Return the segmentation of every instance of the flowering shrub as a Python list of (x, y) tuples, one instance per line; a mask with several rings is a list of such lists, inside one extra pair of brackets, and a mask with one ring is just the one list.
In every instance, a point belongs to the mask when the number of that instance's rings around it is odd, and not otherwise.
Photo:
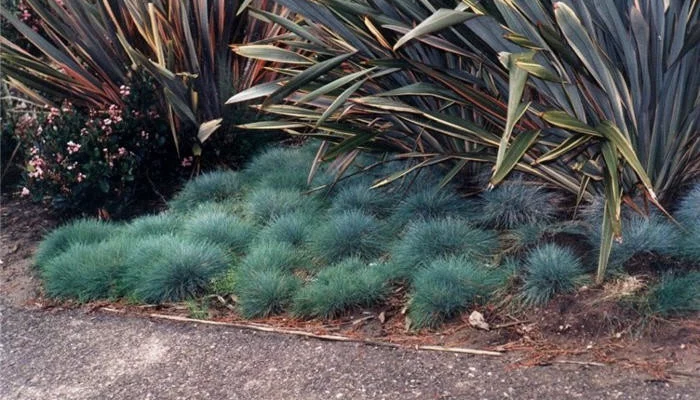
[(27, 115), (22, 118), (16, 128), (16, 135), (27, 147), (25, 184), (21, 191), (22, 196), (30, 196), (36, 200), (49, 198), (58, 211), (92, 213), (99, 209), (104, 210), (111, 214), (122, 213), (138, 192), (148, 184), (148, 180), (163, 182), (162, 178), (176, 171), (179, 162), (174, 155), (172, 140), (167, 123), (158, 111), (156, 93), (148, 82), (139, 80), (135, 87), (121, 86), (120, 93), (126, 106), (122, 108), (114, 105), (88, 110), (77, 108), (66, 102), (59, 108), (51, 108), (38, 117)]

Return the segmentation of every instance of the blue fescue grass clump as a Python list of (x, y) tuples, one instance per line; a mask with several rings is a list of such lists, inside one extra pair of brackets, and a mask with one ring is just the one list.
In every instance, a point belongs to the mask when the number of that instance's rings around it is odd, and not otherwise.
[(525, 272), (522, 293), (525, 304), (540, 305), (552, 299), (556, 294), (573, 292), (580, 283), (584, 272), (579, 260), (570, 249), (552, 243), (542, 245), (530, 251), (526, 258), (524, 265)]
[(266, 270), (285, 271), (290, 272), (296, 269), (308, 269), (308, 261), (303, 253), (288, 243), (269, 241), (255, 242), (250, 248), (248, 253), (242, 261), (242, 268), (248, 270)]
[(678, 208), (675, 214), (676, 219), (682, 224), (694, 225), (700, 224), (700, 184), (696, 184), (689, 193), (684, 196), (678, 204)]
[(695, 313), (700, 311), (700, 271), (693, 271), (683, 274), (666, 274), (661, 278), (660, 282), (650, 289), (647, 299), (648, 310), (652, 313), (664, 317), (680, 316)]
[(308, 187), (307, 182), (308, 176), (315, 154), (305, 148), (281, 147), (273, 147), (254, 157), (244, 171), (247, 180), (253, 185), (257, 187), (265, 187), (275, 189), (295, 189), (300, 190)]
[(114, 234), (116, 227), (104, 221), (93, 219), (80, 219), (57, 228), (48, 234), (39, 245), (35, 257), (35, 262), (39, 267), (43, 267), (51, 259), (59, 255), (70, 247), (75, 244), (93, 244), (107, 239)]
[(413, 287), (409, 304), (409, 317), (413, 328), (435, 327), (444, 321), (454, 317), (475, 304), (482, 304), (488, 301), (492, 292), (503, 282), (504, 277), (499, 271), (489, 269), (464, 256), (455, 256), (446, 258), (439, 258), (430, 263), (427, 267), (417, 272), (414, 278)]
[(384, 272), (376, 265), (369, 266), (359, 258), (350, 258), (320, 271), (312, 281), (298, 292), (294, 299), (293, 309), (295, 314), (304, 317), (311, 317), (332, 318), (354, 308), (369, 307), (382, 301), (387, 296), (389, 287), (386, 280)]
[[(628, 207), (623, 207), (622, 220), (622, 242), (614, 241), (609, 261), (609, 269), (619, 269), (635, 255), (656, 253), (662, 255), (673, 255), (682, 239), (679, 235), (678, 229), (664, 216), (653, 211), (649, 216), (636, 214)], [(600, 244), (603, 207), (602, 199), (595, 199), (583, 212), (584, 221), (589, 225), (589, 242), (593, 249), (598, 249)]]
[[(609, 263), (609, 269), (620, 268), (635, 255), (656, 253), (662, 255), (671, 255), (679, 240), (676, 228), (662, 216), (652, 214), (651, 216), (631, 215), (622, 221), (622, 242), (614, 242), (610, 256)], [(600, 238), (598, 233), (598, 241), (590, 244), (598, 246)]]
[(408, 278), (416, 271), (428, 265), (436, 258), (457, 255), (478, 259), (485, 259), (493, 255), (498, 251), (499, 245), (498, 237), (494, 232), (471, 226), (465, 219), (451, 217), (428, 220), (420, 220), (409, 224), (403, 236), (394, 247), (392, 254), (392, 264), (399, 270), (404, 272), (404, 276)]
[(395, 196), (389, 195), (385, 190), (379, 189), (372, 189), (368, 186), (361, 183), (349, 185), (342, 187), (334, 197), (329, 212), (332, 214), (339, 214), (345, 211), (355, 210), (379, 218), (383, 218), (390, 214), (396, 200)]
[(656, 253), (663, 255), (670, 255), (678, 239), (676, 228), (665, 217), (655, 214), (648, 216), (633, 215), (623, 223), (623, 239), (622, 243), (615, 242), (611, 253), (610, 262), (610, 266), (621, 266), (627, 261), (635, 255), (640, 254)]
[(203, 240), (220, 246), (226, 249), (233, 254), (240, 255), (244, 253), (254, 238), (256, 233), (255, 227), (250, 223), (240, 218), (222, 211), (206, 211), (201, 213), (193, 213), (183, 224), (183, 236), (192, 240)]
[(358, 211), (348, 211), (341, 214), (332, 216), (327, 222), (318, 228), (311, 244), (313, 254), (330, 263), (337, 262), (345, 258), (356, 257), (366, 260), (373, 260), (384, 254), (386, 239), (382, 225), (376, 218)]
[(275, 218), (265, 227), (262, 230), (258, 236), (258, 239), (263, 242), (279, 242), (288, 244), (297, 248), (305, 248), (310, 242), (312, 234), (318, 222), (316, 216), (311, 213), (299, 212), (293, 212), (293, 213), (282, 215)]
[(520, 181), (506, 182), (492, 190), (483, 192), (475, 202), (475, 206), (477, 211), (476, 218), (483, 225), (491, 228), (505, 230), (515, 229), (524, 225), (535, 225), (546, 224), (554, 219), (556, 212), (555, 196), (539, 187)]
[(182, 230), (182, 221), (181, 216), (168, 212), (158, 214), (143, 216), (135, 219), (130, 222), (121, 229), (120, 234), (128, 237), (137, 238), (155, 235), (172, 234), (176, 234)]
[(408, 222), (420, 219), (427, 219), (449, 217), (462, 217), (467, 215), (466, 202), (453, 191), (449, 189), (437, 190), (433, 188), (427, 188), (419, 191), (410, 195), (398, 204), (390, 220), (394, 226), (402, 226)]
[(674, 255), (694, 263), (700, 264), (700, 221), (696, 221), (694, 224), (685, 226), (686, 232), (681, 232), (673, 249), (673, 253)]
[(239, 309), (244, 318), (261, 318), (280, 313), (291, 305), (295, 294), (301, 285), (299, 280), (289, 273), (282, 270), (272, 269), (261, 269), (243, 268), (235, 285), (235, 292), (237, 296)]
[(224, 250), (213, 243), (202, 241), (192, 241), (171, 235), (150, 236), (136, 244), (126, 260), (126, 271), (122, 279), (122, 290), (124, 294), (146, 303), (158, 303), (180, 301), (205, 293), (214, 278), (224, 273), (229, 267), (229, 259)]
[(117, 284), (118, 279), (124, 271), (124, 261), (134, 244), (131, 239), (123, 237), (117, 237), (113, 239), (98, 243), (76, 243), (56, 257), (50, 259), (44, 266), (42, 273), (46, 294), (50, 297), (61, 299), (72, 299), (85, 302), (101, 299), (114, 298), (118, 295)]
[(202, 203), (223, 201), (235, 198), (240, 196), (242, 187), (240, 175), (234, 171), (220, 170), (203, 174), (188, 182), (184, 187), (169, 203), (170, 208), (176, 212), (180, 213), (190, 211), (198, 205)]
[(247, 213), (255, 222), (266, 223), (277, 217), (295, 212), (312, 212), (319, 208), (318, 201), (312, 196), (304, 194), (296, 190), (265, 188), (260, 188), (250, 192), (246, 199), (246, 207)]
[(683, 227), (684, 230), (678, 235), (678, 239), (672, 251), (673, 255), (677, 256), (692, 262), (700, 263), (700, 184), (698, 184), (680, 201), (679, 206), (675, 214), (676, 218)]

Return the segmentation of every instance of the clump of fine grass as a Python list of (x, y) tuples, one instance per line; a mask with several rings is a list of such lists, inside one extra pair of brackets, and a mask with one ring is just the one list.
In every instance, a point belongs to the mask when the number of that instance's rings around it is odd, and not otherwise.
[(324, 224), (318, 228), (311, 244), (312, 249), (315, 255), (328, 262), (336, 262), (349, 257), (356, 257), (366, 260), (373, 260), (382, 255), (385, 249), (386, 238), (383, 234), (382, 224), (375, 218), (358, 211), (349, 211), (333, 216)]
[[(678, 248), (678, 243), (683, 240), (678, 235), (678, 230), (664, 217), (655, 212), (648, 216), (633, 213), (628, 207), (624, 207), (622, 217), (622, 242), (614, 241), (608, 263), (610, 269), (619, 269), (635, 255), (656, 253), (662, 255), (673, 255)], [(589, 226), (589, 243), (595, 249), (599, 248), (601, 236), (601, 225), (603, 209), (602, 204), (602, 199), (597, 199), (582, 211), (585, 219)]]
[(396, 200), (395, 197), (389, 195), (386, 191), (379, 189), (371, 189), (362, 183), (343, 186), (333, 199), (329, 212), (332, 214), (338, 214), (347, 211), (355, 210), (378, 218), (383, 218), (389, 215)]
[(681, 234), (677, 236), (677, 240), (672, 250), (672, 254), (692, 262), (700, 263), (700, 184), (694, 187), (679, 203), (679, 207), (675, 214), (676, 219), (680, 222), (684, 230)]
[(696, 184), (690, 192), (685, 195), (679, 202), (677, 211), (675, 213), (676, 219), (682, 224), (700, 224), (700, 184)]
[(192, 241), (171, 235), (150, 236), (137, 244), (126, 261), (127, 270), (122, 279), (122, 288), (123, 292), (142, 302), (151, 303), (160, 303), (184, 300), (205, 293), (214, 278), (225, 272), (229, 266), (229, 259), (224, 250), (213, 243), (202, 241)]
[(410, 195), (398, 204), (391, 218), (392, 224), (396, 226), (402, 226), (408, 222), (420, 219), (428, 219), (450, 217), (462, 217), (467, 215), (467, 210), (465, 201), (458, 196), (454, 191), (448, 189), (436, 190), (432, 188), (428, 188), (419, 191)]
[(183, 224), (183, 236), (192, 240), (204, 240), (219, 245), (234, 254), (239, 255), (245, 252), (249, 245), (255, 237), (256, 231), (255, 227), (250, 223), (242, 219), (224, 212), (216, 211), (204, 211), (206, 212), (192, 214)]
[(253, 245), (246, 256), (242, 261), (242, 268), (248, 270), (266, 270), (285, 271), (290, 272), (296, 269), (307, 267), (307, 260), (303, 253), (299, 251), (291, 245), (287, 243), (269, 241), (271, 242), (257, 242)]
[(100, 242), (105, 240), (112, 236), (116, 230), (114, 226), (104, 221), (93, 219), (80, 219), (59, 227), (50, 232), (40, 243), (35, 256), (35, 262), (39, 267), (43, 267), (51, 259), (57, 256), (75, 244), (90, 244)]
[(273, 147), (254, 157), (245, 169), (244, 173), (248, 181), (257, 187), (265, 187), (275, 189), (295, 189), (299, 190), (307, 188), (307, 182), (308, 176), (315, 154), (303, 148), (285, 147)]
[(392, 254), (392, 264), (403, 273), (404, 277), (409, 278), (414, 272), (427, 265), (437, 258), (455, 255), (478, 259), (485, 259), (495, 254), (499, 246), (498, 236), (493, 232), (471, 226), (463, 218), (447, 218), (415, 221), (408, 226), (404, 235), (395, 245)]
[(234, 171), (219, 170), (203, 174), (188, 182), (184, 187), (169, 203), (169, 207), (176, 212), (182, 213), (190, 211), (200, 204), (208, 202), (216, 202), (229, 200), (240, 196), (242, 187), (240, 175)]
[(118, 293), (117, 288), (117, 280), (124, 271), (124, 260), (134, 243), (128, 238), (117, 237), (98, 243), (76, 243), (59, 255), (51, 259), (45, 264), (42, 273), (46, 294), (50, 297), (62, 299), (73, 299), (83, 302), (117, 297)]
[(140, 217), (133, 220), (122, 228), (120, 233), (123, 235), (134, 238), (139, 238), (152, 235), (177, 234), (182, 228), (182, 221), (181, 216), (168, 212), (158, 214), (150, 215)]
[(435, 327), (444, 321), (454, 317), (475, 304), (482, 304), (488, 301), (492, 292), (500, 285), (504, 278), (502, 274), (497, 271), (486, 268), (463, 256), (454, 256), (452, 257), (435, 259), (429, 266), (417, 272), (413, 281), (413, 288), (409, 304), (409, 316), (412, 328)]
[(491, 228), (507, 230), (516, 228), (526, 225), (532, 226), (545, 224), (552, 221), (557, 211), (555, 195), (542, 189), (538, 186), (529, 185), (520, 181), (506, 182), (490, 191), (483, 192), (475, 202), (475, 207), (478, 212), (475, 217), (483, 225)]
[(679, 235), (674, 247), (672, 251), (673, 255), (686, 259), (686, 260), (700, 264), (700, 219), (693, 224), (685, 227), (686, 231)]
[(240, 273), (240, 277), (235, 286), (235, 292), (238, 298), (238, 305), (242, 316), (246, 318), (261, 318), (280, 313), (291, 305), (295, 294), (301, 285), (297, 278), (285, 271), (274, 269), (260, 269), (244, 268)]
[(295, 190), (264, 188), (260, 188), (253, 191), (247, 196), (246, 207), (248, 215), (257, 222), (266, 223), (277, 217), (296, 212), (314, 212), (319, 206), (317, 199), (311, 196), (305, 195), (300, 192)]
[[(614, 242), (610, 256), (609, 263), (609, 269), (620, 268), (635, 255), (642, 254), (650, 254), (654, 253), (662, 255), (669, 255), (673, 253), (674, 249), (678, 242), (678, 237), (676, 229), (667, 221), (663, 217), (653, 214), (650, 216), (632, 215), (622, 221), (622, 242)], [(599, 242), (591, 242), (597, 250)]]
[(312, 213), (295, 212), (276, 217), (260, 232), (258, 239), (263, 242), (280, 242), (288, 244), (298, 248), (304, 248), (309, 244), (313, 232), (317, 223), (316, 218)]
[(349, 258), (333, 266), (328, 267), (319, 272), (313, 281), (299, 291), (294, 299), (294, 313), (299, 316), (310, 317), (332, 318), (350, 309), (362, 307), (368, 307), (378, 303), (387, 297), (389, 287), (383, 272), (378, 266), (369, 266), (363, 261), (358, 258)]
[(540, 305), (550, 300), (557, 294), (573, 292), (580, 283), (584, 272), (579, 260), (570, 249), (552, 243), (542, 245), (530, 251), (526, 258), (524, 265), (525, 272), (522, 293), (525, 304)]
[(659, 315), (663, 317), (680, 316), (695, 313), (700, 311), (700, 272), (695, 271), (684, 274), (665, 274), (661, 279), (659, 283), (651, 288), (647, 297), (648, 310), (653, 314)]

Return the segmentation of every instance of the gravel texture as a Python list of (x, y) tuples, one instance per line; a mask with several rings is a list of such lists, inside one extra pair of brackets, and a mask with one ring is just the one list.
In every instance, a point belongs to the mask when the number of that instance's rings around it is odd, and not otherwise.
[(0, 399), (341, 399), (573, 399), (694, 399), (700, 387), (697, 380), (689, 380), (676, 384), (646, 382), (634, 372), (615, 368), (559, 364), (553, 366), (518, 369), (508, 368), (516, 355), (499, 359), (474, 356), (373, 347), (366, 345), (306, 340), (294, 337), (192, 323), (178, 323), (73, 310), (65, 311), (33, 311), (5, 305), (0, 301)]

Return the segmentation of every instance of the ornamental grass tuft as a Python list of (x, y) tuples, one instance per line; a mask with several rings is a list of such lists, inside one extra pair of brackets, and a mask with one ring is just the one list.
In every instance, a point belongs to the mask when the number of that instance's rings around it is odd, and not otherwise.
[(522, 290), (522, 295), (525, 303), (532, 305), (541, 305), (549, 301), (557, 294), (573, 292), (581, 282), (584, 272), (579, 260), (570, 249), (552, 243), (539, 246), (530, 251), (524, 263), (524, 284)]
[(203, 174), (188, 182), (184, 187), (169, 203), (169, 207), (176, 212), (183, 213), (193, 210), (197, 205), (208, 202), (217, 202), (229, 200), (240, 197), (242, 185), (240, 174), (234, 171), (219, 170)]
[(358, 211), (348, 211), (341, 214), (332, 216), (329, 220), (319, 227), (314, 236), (311, 246), (314, 255), (330, 263), (337, 262), (350, 257), (356, 257), (370, 261), (376, 259), (384, 253), (386, 239), (382, 225), (376, 218)]
[(545, 224), (553, 220), (557, 212), (555, 195), (544, 190), (540, 186), (529, 185), (522, 181), (504, 182), (493, 190), (483, 192), (474, 203), (477, 213), (475, 218), (480, 224), (494, 229), (507, 230), (514, 229), (526, 225), (534, 226)]
[(366, 262), (358, 258), (350, 258), (320, 271), (312, 281), (298, 292), (294, 299), (294, 305), (293, 309), (295, 314), (304, 317), (311, 317), (332, 318), (354, 308), (367, 307), (377, 304), (387, 297), (389, 288), (384, 273), (379, 266), (366, 264)]
[(396, 200), (395, 196), (389, 195), (385, 190), (379, 189), (370, 189), (370, 187), (361, 183), (357, 183), (342, 187), (333, 199), (329, 212), (331, 214), (339, 214), (346, 211), (358, 211), (368, 215), (371, 215), (377, 218), (383, 218), (389, 215)]
[(93, 219), (80, 219), (59, 227), (50, 232), (40, 243), (35, 256), (35, 261), (36, 265), (43, 268), (51, 259), (59, 255), (70, 247), (75, 244), (91, 244), (100, 242), (105, 240), (112, 236), (116, 230), (115, 226), (109, 223), (99, 220)]
[(291, 189), (302, 190), (308, 187), (307, 182), (308, 176), (315, 154), (305, 148), (283, 147), (272, 147), (254, 157), (244, 171), (245, 178), (255, 187), (259, 188), (282, 189)]
[(237, 296), (239, 309), (244, 318), (262, 318), (283, 312), (291, 305), (295, 294), (301, 285), (298, 279), (289, 273), (279, 269), (261, 269), (243, 268), (235, 285), (235, 292)]
[(135, 219), (130, 222), (122, 228), (120, 234), (134, 238), (140, 238), (153, 235), (176, 234), (182, 230), (182, 221), (181, 216), (168, 212), (163, 213), (143, 216)]
[(246, 207), (247, 213), (255, 222), (266, 224), (270, 222), (275, 218), (288, 214), (296, 212), (306, 212), (311, 213), (317, 210), (319, 206), (317, 199), (312, 196), (303, 194), (297, 190), (264, 188), (260, 188), (250, 192), (246, 199)]
[(693, 271), (683, 274), (676, 274), (668, 273), (663, 275), (659, 283), (650, 289), (647, 299), (648, 308), (651, 313), (665, 317), (679, 316), (691, 314), (700, 311), (700, 271)]
[(303, 253), (288, 243), (269, 241), (264, 242), (257, 242), (252, 245), (248, 253), (242, 261), (242, 268), (248, 270), (266, 270), (285, 271), (290, 272), (296, 269), (308, 268), (308, 263)]
[(313, 232), (317, 224), (316, 216), (311, 213), (297, 212), (283, 215), (274, 218), (267, 226), (263, 228), (258, 237), (261, 242), (279, 242), (288, 244), (298, 248), (304, 248), (309, 244)]
[(229, 259), (225, 251), (213, 243), (202, 241), (192, 241), (171, 235), (162, 235), (147, 238), (136, 245), (126, 260), (127, 270), (122, 280), (122, 292), (140, 301), (147, 303), (158, 303), (180, 301), (205, 293), (212, 283), (213, 279), (226, 272), (229, 267)]
[(244, 253), (254, 238), (256, 233), (255, 227), (250, 223), (242, 219), (224, 212), (218, 211), (206, 211), (201, 213), (192, 213), (188, 219), (183, 222), (183, 237), (193, 240), (201, 240), (216, 244), (226, 249), (231, 253), (239, 256)]
[(679, 202), (677, 211), (675, 213), (676, 219), (682, 224), (700, 224), (700, 184), (696, 184)]
[(483, 304), (489, 300), (491, 294), (505, 280), (501, 271), (489, 269), (464, 256), (453, 256), (446, 258), (438, 258), (415, 274), (409, 305), (409, 316), (412, 328), (434, 327), (466, 310), (472, 305)]
[(410, 195), (398, 204), (390, 220), (394, 226), (402, 226), (412, 221), (423, 219), (428, 219), (450, 217), (464, 217), (468, 215), (465, 200), (459, 197), (456, 192), (446, 188), (439, 191), (433, 188), (427, 188), (419, 191)]
[(485, 260), (498, 252), (499, 244), (498, 237), (494, 232), (471, 226), (466, 220), (459, 218), (449, 218), (416, 221), (408, 225), (402, 238), (395, 244), (392, 254), (392, 264), (403, 273), (404, 278), (410, 278), (414, 272), (426, 266), (438, 257), (455, 256), (463, 256), (471, 258)]
[(673, 255), (680, 257), (692, 262), (700, 264), (700, 184), (698, 184), (680, 201), (679, 206), (675, 214), (676, 219), (680, 222), (684, 229), (678, 236), (672, 251)]
[[(629, 207), (623, 207), (622, 221), (622, 242), (614, 241), (609, 261), (609, 269), (621, 269), (634, 255), (655, 253), (662, 255), (673, 255), (679, 251), (678, 245), (683, 239), (674, 225), (664, 216), (654, 212), (649, 215), (640, 215), (631, 211)], [(601, 234), (602, 208), (602, 199), (595, 199), (583, 212), (584, 218), (589, 227), (588, 239), (591, 246), (595, 249), (599, 249)]]
[(132, 239), (124, 237), (116, 237), (99, 243), (76, 243), (56, 257), (50, 259), (44, 266), (42, 276), (46, 293), (49, 297), (61, 299), (72, 299), (85, 302), (101, 299), (114, 298), (118, 295), (117, 283), (118, 279), (124, 271), (124, 261), (134, 245)]

